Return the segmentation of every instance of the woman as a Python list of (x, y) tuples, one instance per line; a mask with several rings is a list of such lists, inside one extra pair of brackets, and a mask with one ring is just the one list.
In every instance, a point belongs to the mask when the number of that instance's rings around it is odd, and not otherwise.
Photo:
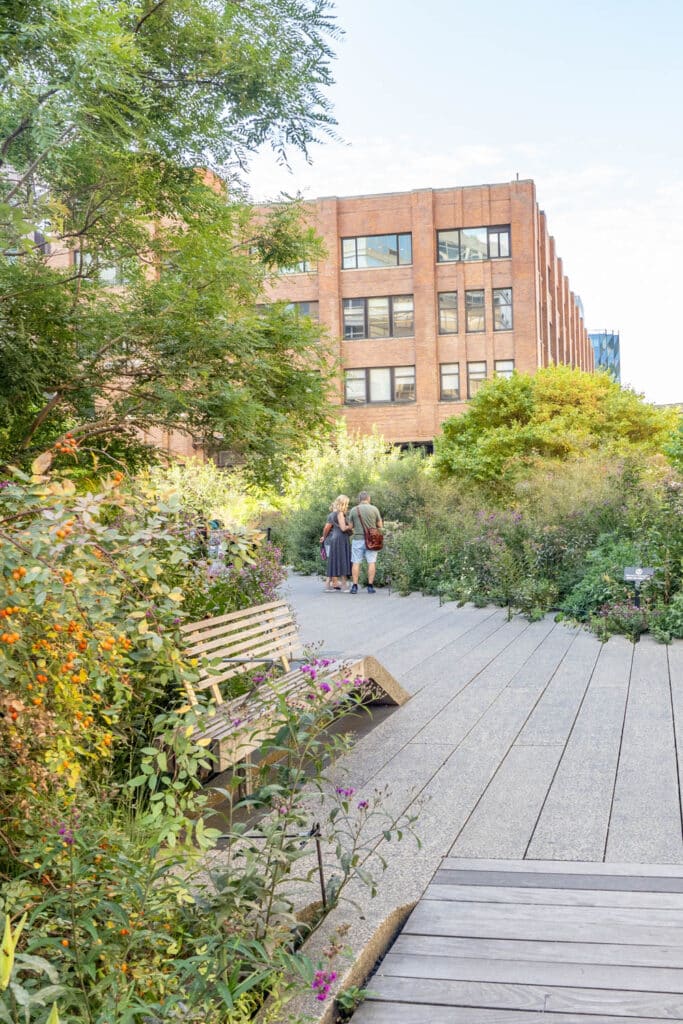
[(343, 589), (347, 590), (347, 578), (351, 573), (351, 552), (349, 535), (352, 531), (351, 525), (347, 522), (345, 515), (348, 510), (349, 502), (348, 496), (342, 494), (337, 497), (333, 504), (332, 511), (328, 517), (328, 523), (331, 528), (327, 534), (323, 534), (322, 542), (329, 542), (329, 549), (327, 565), (328, 589), (339, 591)]

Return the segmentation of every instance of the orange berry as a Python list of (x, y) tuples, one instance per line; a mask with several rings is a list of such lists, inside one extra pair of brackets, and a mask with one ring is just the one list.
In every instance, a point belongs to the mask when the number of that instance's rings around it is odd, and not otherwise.
[(64, 947), (68, 947), (69, 945), (69, 940), (65, 939), (61, 940), (61, 945)]
[(35, 697), (32, 699), (32, 703), (36, 706), (40, 706), (43, 702), (41, 697)]
[(130, 934), (129, 930), (126, 928), (121, 928), (119, 932), (120, 935), (125, 936)]
[(120, 969), (123, 973), (127, 973), (129, 969), (127, 963), (123, 963), (120, 965)]

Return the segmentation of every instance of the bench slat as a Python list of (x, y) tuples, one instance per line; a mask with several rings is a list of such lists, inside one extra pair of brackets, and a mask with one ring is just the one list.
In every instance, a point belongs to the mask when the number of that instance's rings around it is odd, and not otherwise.
[(264, 628), (268, 625), (276, 626), (282, 623), (294, 625), (292, 614), (288, 609), (282, 609), (278, 608), (261, 616), (252, 616), (244, 619), (240, 622), (228, 622), (199, 629), (195, 629), (186, 635), (185, 640), (189, 646), (209, 639), (215, 636), (222, 636), (239, 635), (245, 633), (252, 627)]
[(193, 633), (220, 623), (237, 621), (246, 617), (262, 618), (264, 612), (274, 609), (280, 608), (284, 610), (291, 616), (291, 610), (285, 601), (279, 600), (277, 601), (263, 604), (223, 615), (217, 617), (209, 618), (192, 623), (186, 623), (180, 627), (180, 631), (184, 633)]
[(187, 656), (195, 656), (213, 650), (234, 649), (238, 652), (242, 649), (248, 649), (251, 640), (261, 640), (265, 638), (284, 636), (298, 638), (297, 626), (290, 621), (282, 622), (275, 627), (265, 624), (247, 630), (243, 633), (231, 633), (226, 635), (222, 634), (211, 638), (207, 638), (201, 642), (195, 642), (186, 648)]

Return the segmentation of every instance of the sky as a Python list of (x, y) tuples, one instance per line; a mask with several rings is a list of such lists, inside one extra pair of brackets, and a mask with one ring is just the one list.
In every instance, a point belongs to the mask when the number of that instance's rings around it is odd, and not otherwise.
[(570, 5), (537, 0), (337, 0), (335, 9), (344, 37), (335, 44), (334, 85), (327, 93), (334, 107), (339, 139), (312, 147), (309, 162), (294, 156), (287, 170), (264, 152), (253, 161), (248, 182), (254, 199), (271, 200), (284, 192), (309, 198), (480, 184), (532, 178), (573, 290), (582, 298), (588, 330), (620, 330), (622, 382), (656, 403), (683, 402), (683, 335), (678, 320), (683, 279), (683, 133), (680, 128), (683, 99), (683, 4), (678, 0), (578, 0)]

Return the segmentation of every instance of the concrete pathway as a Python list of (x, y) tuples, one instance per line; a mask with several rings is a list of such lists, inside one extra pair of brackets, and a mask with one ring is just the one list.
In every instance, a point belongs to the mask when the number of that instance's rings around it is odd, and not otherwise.
[[(618, 636), (603, 645), (591, 634), (554, 621), (551, 615), (534, 624), (496, 608), (459, 607), (419, 595), (323, 593), (320, 579), (292, 576), (285, 591), (296, 612), (302, 638), (327, 653), (376, 656), (412, 695), (411, 700), (378, 721), (334, 768), (362, 797), (387, 788), (390, 810), (418, 813), (419, 850), (408, 840), (390, 849), (377, 897), (371, 901), (360, 883), (348, 893), (363, 908), (361, 913), (340, 906), (326, 920), (307, 950), (315, 959), (341, 922), (350, 927), (345, 937), (355, 961), (340, 981), (342, 987), (362, 983), (391, 938), (423, 895), (445, 858), (484, 861), (593, 862), (672, 865), (683, 864), (680, 764), (683, 760), (683, 641), (666, 648), (645, 636), (637, 646)], [(319, 1010), (309, 998), (295, 1008), (304, 1012)]]
[(683, 642), (667, 648), (645, 637), (635, 646), (621, 637), (602, 645), (593, 635), (547, 618), (533, 624), (518, 616), (509, 621), (503, 609), (438, 604), (438, 599), (413, 595), (323, 593), (319, 579), (292, 576), (286, 593), (295, 609), (303, 639), (328, 653), (376, 656), (414, 696), (361, 738), (342, 765), (355, 789), (391, 786), (393, 806), (407, 807), (421, 799), (420, 829), (437, 841), (442, 854), (458, 857), (657, 863), (683, 863), (680, 773), (683, 756)]

